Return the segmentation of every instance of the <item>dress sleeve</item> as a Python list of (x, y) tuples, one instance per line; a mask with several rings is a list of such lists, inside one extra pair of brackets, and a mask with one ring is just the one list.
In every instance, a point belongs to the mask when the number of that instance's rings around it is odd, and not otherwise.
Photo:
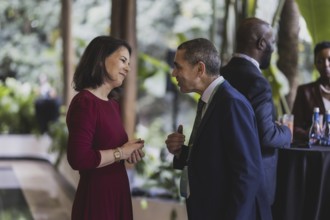
[(95, 132), (97, 113), (96, 109), (97, 107), (94, 102), (87, 97), (81, 96), (83, 97), (75, 97), (70, 105), (66, 120), (69, 133), (68, 143), (67, 150), (67, 158), (70, 165), (73, 169), (78, 170), (83, 170), (96, 168), (99, 164), (101, 160), (101, 156), (99, 151), (93, 148), (93, 139)]

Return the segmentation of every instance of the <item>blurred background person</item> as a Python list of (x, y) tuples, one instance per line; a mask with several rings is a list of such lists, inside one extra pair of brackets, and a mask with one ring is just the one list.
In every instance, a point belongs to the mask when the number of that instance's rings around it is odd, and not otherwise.
[(43, 74), (42, 73), (39, 77), (39, 86), (37, 92), (38, 96), (35, 102), (35, 112), (38, 125), (41, 132), (42, 133), (44, 133), (48, 131), (48, 127), (50, 122), (54, 122), (55, 121), (59, 118), (60, 112), (60, 100), (57, 95), (55, 88), (52, 87), (48, 80), (48, 79), (47, 75)]
[(272, 54), (274, 50), (275, 38), (271, 25), (261, 19), (252, 17), (244, 19), (239, 26), (236, 35), (236, 49), (234, 55), (227, 65), (223, 67), (220, 71), (226, 80), (249, 100), (254, 110), (257, 122), (258, 131), (266, 178), (268, 198), (271, 204), (274, 202), (276, 185), (277, 157), (278, 159), (277, 148), (290, 147), (291, 141), (291, 131), (287, 126), (279, 125), (276, 121), (276, 114), (273, 101), (271, 86), (267, 79), (262, 74), (261, 69), (267, 69), (270, 64)]
[(292, 113), (294, 114), (294, 141), (308, 141), (309, 130), (312, 122), (313, 111), (314, 107), (319, 107), (320, 114), (325, 115), (326, 109), (330, 109), (330, 42), (327, 41), (317, 43), (314, 49), (314, 65), (320, 75), (316, 81), (301, 85), (297, 88), (297, 92), (293, 107)]

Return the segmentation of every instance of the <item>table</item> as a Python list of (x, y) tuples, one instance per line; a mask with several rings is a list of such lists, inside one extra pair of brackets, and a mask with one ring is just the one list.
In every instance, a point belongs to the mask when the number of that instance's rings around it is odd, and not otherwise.
[(311, 148), (298, 148), (280, 149), (279, 153), (277, 175), (277, 186), (275, 200), (273, 207), (273, 212), (274, 220), (330, 220), (330, 147), (314, 146)]

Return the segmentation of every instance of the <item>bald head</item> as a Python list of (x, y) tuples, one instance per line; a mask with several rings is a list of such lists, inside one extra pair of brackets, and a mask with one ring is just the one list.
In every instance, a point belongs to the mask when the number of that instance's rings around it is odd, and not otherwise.
[(270, 25), (266, 22), (260, 19), (253, 17), (252, 18), (248, 18), (243, 20), (240, 24), (238, 28), (236, 36), (237, 50), (246, 50), (247, 47), (252, 47), (252, 48), (256, 46), (256, 42), (262, 37), (266, 34), (272, 31), (272, 29)]
[(269, 23), (257, 18), (253, 17), (251, 18), (247, 18), (242, 21), (239, 26), (236, 35), (236, 52), (245, 54), (255, 59), (259, 62), (261, 68), (266, 68), (269, 66), (271, 55), (274, 49), (274, 44), (275, 42), (273, 33), (272, 28)]

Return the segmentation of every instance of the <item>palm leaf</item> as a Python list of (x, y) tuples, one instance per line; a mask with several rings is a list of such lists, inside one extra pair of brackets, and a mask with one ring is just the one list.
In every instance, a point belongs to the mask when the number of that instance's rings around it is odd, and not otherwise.
[(330, 27), (329, 29), (330, 22), (328, 14), (329, 14), (330, 5), (330, 1), (328, 0), (296, 0), (297, 3), (301, 13), (305, 20), (314, 44), (321, 41), (330, 40)]

